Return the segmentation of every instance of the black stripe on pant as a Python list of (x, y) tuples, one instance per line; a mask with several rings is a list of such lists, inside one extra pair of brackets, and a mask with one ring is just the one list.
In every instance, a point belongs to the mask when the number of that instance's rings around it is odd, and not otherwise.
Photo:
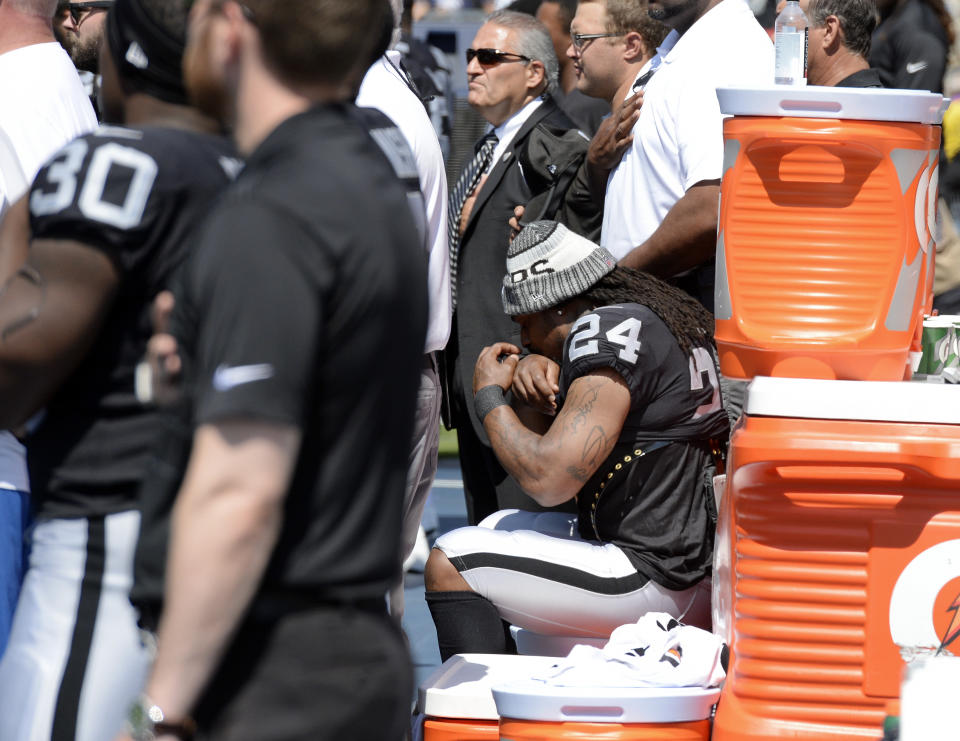
[(558, 564), (539, 559), (495, 553), (481, 552), (448, 557), (459, 573), (477, 568), (491, 568), (522, 573), (542, 578), (549, 581), (604, 595), (624, 595), (637, 591), (650, 582), (649, 578), (638, 572), (618, 577), (601, 576), (588, 571)]
[(95, 624), (103, 583), (106, 555), (105, 517), (88, 518), (88, 532), (85, 564), (73, 633), (69, 653), (58, 693), (51, 737), (51, 741), (75, 741), (76, 730), (82, 686), (93, 638)]

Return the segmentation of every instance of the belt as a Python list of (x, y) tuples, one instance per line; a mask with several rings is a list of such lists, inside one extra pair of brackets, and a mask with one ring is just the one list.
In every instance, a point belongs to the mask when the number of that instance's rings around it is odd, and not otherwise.
[(354, 610), (376, 614), (386, 614), (387, 610), (385, 597), (372, 598), (368, 597), (344, 598), (293, 592), (258, 593), (248, 611), (248, 619), (260, 621), (273, 621), (292, 613), (314, 610), (332, 609), (343, 610)]

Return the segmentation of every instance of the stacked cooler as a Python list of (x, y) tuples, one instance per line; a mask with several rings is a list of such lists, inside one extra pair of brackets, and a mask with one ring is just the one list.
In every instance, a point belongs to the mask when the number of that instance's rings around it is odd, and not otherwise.
[(742, 421), (733, 433), (714, 572), (714, 626), (732, 643), (733, 659), (715, 721), (713, 739), (879, 739), (887, 702), (898, 697), (904, 663), (946, 649), (960, 608), (960, 386), (907, 382), (931, 300), (942, 98), (931, 93), (813, 88), (717, 91), (727, 118), (717, 257), (716, 336), (723, 374), (752, 381)]

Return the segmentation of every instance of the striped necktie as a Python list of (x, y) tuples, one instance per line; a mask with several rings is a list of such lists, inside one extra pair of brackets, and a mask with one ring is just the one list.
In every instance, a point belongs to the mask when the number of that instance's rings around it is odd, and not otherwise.
[(468, 198), (473, 192), (482, 174), (488, 167), (499, 138), (491, 131), (482, 140), (472, 160), (466, 165), (449, 197), (448, 206), (448, 227), (450, 258), (451, 291), (454, 308), (457, 298), (457, 269), (460, 238), (460, 222), (464, 206)]

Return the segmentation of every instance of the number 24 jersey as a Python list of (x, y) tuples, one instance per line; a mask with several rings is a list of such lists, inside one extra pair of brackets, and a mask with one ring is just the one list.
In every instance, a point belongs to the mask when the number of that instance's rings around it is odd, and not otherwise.
[[(698, 346), (685, 354), (664, 322), (647, 307), (638, 303), (601, 307), (577, 319), (566, 341), (560, 381), (562, 398), (575, 379), (603, 367), (619, 372), (630, 390), (631, 407), (614, 450), (578, 495), (579, 529), (583, 538), (616, 544), (640, 573), (668, 589), (685, 589), (702, 580), (710, 571), (713, 542), (713, 499), (707, 483), (711, 458), (709, 438), (727, 438), (729, 422), (722, 406), (717, 373), (710, 347)], [(660, 445), (650, 456), (651, 443)]]
[(598, 308), (580, 317), (574, 324), (564, 346), (564, 358), (560, 378), (560, 397), (565, 398), (570, 385), (575, 379), (599, 368), (612, 368), (622, 376), (631, 393), (631, 407), (619, 440), (702, 440), (712, 437), (727, 437), (728, 421), (722, 406), (717, 372), (712, 351), (706, 346), (693, 347), (691, 354), (685, 354), (664, 322), (648, 307), (638, 304), (624, 304)]

